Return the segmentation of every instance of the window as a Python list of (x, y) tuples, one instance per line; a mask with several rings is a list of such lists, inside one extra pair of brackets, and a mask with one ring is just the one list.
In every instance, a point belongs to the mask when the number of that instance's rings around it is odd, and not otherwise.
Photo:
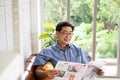
[[(82, 47), (88, 55), (89, 52), (91, 55), (93, 48), (94, 47), (90, 47), (94, 45), (93, 41), (97, 41), (95, 43), (95, 53), (93, 53), (95, 60), (104, 60), (108, 62), (108, 65), (105, 66), (106, 70), (106, 76), (120, 76), (116, 74), (120, 74), (120, 71), (118, 71), (117, 67), (120, 67), (120, 62), (116, 62), (120, 59), (119, 58), (117, 54), (119, 49), (118, 40), (119, 36), (118, 34), (119, 26), (118, 28), (119, 14), (120, 9), (119, 11), (120, 6), (119, 5), (120, 1), (116, 1), (110, 0), (112, 1), (106, 1), (96, 0), (97, 1), (97, 15), (96, 24), (95, 33), (96, 35), (94, 39), (93, 34), (93, 18), (94, 10), (93, 6), (95, 2), (94, 2), (95, 0), (57, 0), (53, 0), (49, 1), (47, 0), (43, 0), (43, 12), (44, 10), (43, 24), (52, 23), (54, 27), (57, 23), (57, 22), (66, 20), (70, 21), (69, 20), (77, 27), (75, 27), (76, 29), (75, 33), (80, 33), (75, 35), (74, 36), (72, 42), (75, 43), (76, 43)], [(114, 70), (110, 70), (113, 72), (109, 72), (109, 67), (110, 69), (112, 68)], [(116, 63), (119, 63), (117, 66)], [(109, 3), (111, 4), (108, 4)]]

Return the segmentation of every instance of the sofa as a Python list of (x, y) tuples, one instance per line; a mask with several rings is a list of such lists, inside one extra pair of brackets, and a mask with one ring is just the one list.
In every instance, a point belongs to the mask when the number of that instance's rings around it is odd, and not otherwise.
[[(31, 55), (26, 59), (24, 69), (23, 79), (21, 80), (37, 80), (37, 78), (35, 76), (35, 71), (36, 67), (33, 66), (33, 63), (37, 55), (38, 54), (33, 54)], [(45, 71), (49, 69), (54, 69), (54, 68), (51, 62), (47, 62), (43, 67), (42, 70)], [(50, 80), (47, 78), (43, 79), (46, 80)]]

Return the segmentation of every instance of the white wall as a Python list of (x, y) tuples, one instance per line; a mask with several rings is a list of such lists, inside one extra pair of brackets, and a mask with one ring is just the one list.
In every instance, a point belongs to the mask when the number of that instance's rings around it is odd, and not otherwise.
[(0, 0), (0, 51), (3, 50), (1, 51), (6, 50), (13, 50), (13, 38), (12, 38), (13, 36), (12, 29), (13, 31), (12, 26), (13, 26), (12, 23), (12, 16), (13, 18), (12, 11), (12, 4), (11, 0)]
[[(38, 5), (33, 6), (35, 7), (33, 8), (31, 8), (33, 4), (36, 4), (38, 0), (4, 0), (0, 0), (0, 64), (1, 62), (0, 71), (0, 80), (16, 80), (20, 79), (23, 73), (24, 69), (24, 61), (29, 55), (33, 53), (33, 51), (34, 49), (34, 52), (38, 52), (38, 21), (36, 26), (37, 16), (37, 15), (33, 13), (38, 13), (36, 12), (33, 12), (34, 9), (38, 10), (36, 8), (37, 6)], [(35, 43), (34, 47), (33, 48), (34, 41)], [(30, 3), (33, 2), (35, 3)]]

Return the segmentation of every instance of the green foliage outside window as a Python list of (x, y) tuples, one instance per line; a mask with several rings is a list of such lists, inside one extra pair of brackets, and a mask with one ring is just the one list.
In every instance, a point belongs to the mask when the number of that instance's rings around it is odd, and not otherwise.
[(42, 33), (39, 37), (40, 39), (44, 39), (44, 43), (43, 48), (45, 48), (55, 43), (56, 42), (55, 29), (54, 25), (51, 23), (46, 23), (44, 26), (44, 33)]
[[(98, 23), (97, 30), (97, 34), (96, 39), (97, 43), (96, 48), (97, 46), (97, 52), (96, 52), (99, 56), (97, 57), (104, 58), (114, 58), (118, 55), (116, 55), (117, 51), (117, 46), (118, 46), (117, 44), (119, 43), (116, 42), (118, 38), (117, 31), (117, 29), (111, 30), (112, 31), (104, 30), (103, 29), (103, 25), (104, 27), (103, 23)], [(85, 50), (86, 53), (88, 53), (92, 51), (92, 27), (91, 23), (81, 23), (80, 25), (75, 27), (75, 29), (73, 37), (71, 42), (74, 44), (77, 44), (78, 45)], [(54, 25), (51, 23), (46, 23), (44, 27), (45, 32), (39, 36), (40, 39), (44, 39), (44, 47), (42, 48), (45, 48), (53, 44), (57, 41), (55, 34), (55, 25)]]
[[(96, 37), (96, 53), (97, 57), (104, 58), (116, 58), (117, 54), (118, 40), (118, 25), (120, 14), (120, 0), (98, 0), (97, 9), (98, 10), (97, 15), (97, 20)], [(93, 0), (70, 0), (70, 21), (76, 26), (75, 29), (73, 38), (71, 42), (78, 45), (84, 49), (86, 53), (88, 53), (92, 51), (92, 46), (93, 30), (92, 26), (93, 16)], [(65, 21), (67, 17), (67, 9), (66, 4), (67, 6), (67, 0), (44, 0), (44, 24), (45, 22), (44, 28), (44, 32), (42, 35), (41, 33), (39, 39), (44, 39), (44, 46), (43, 48), (47, 47), (51, 45), (55, 42), (56, 42), (55, 29), (55, 25), (60, 21)]]

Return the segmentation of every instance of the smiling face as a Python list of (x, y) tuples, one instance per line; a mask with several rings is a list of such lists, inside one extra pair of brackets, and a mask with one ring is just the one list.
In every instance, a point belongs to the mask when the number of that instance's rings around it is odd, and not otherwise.
[(72, 28), (69, 26), (64, 26), (61, 31), (56, 31), (56, 35), (58, 39), (58, 44), (61, 46), (65, 46), (70, 43), (73, 33)]

